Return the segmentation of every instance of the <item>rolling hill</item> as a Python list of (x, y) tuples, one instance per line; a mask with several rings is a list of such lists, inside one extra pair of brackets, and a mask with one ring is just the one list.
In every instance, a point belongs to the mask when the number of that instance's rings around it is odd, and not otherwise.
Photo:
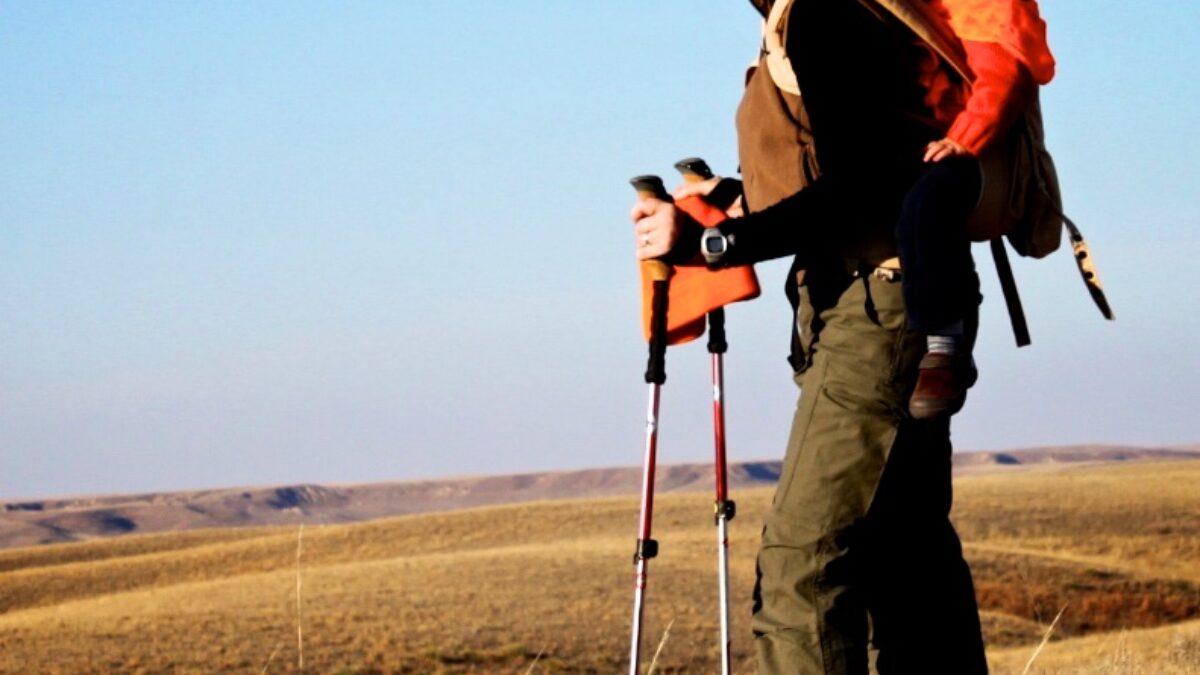
[[(352, 485), (295, 485), (13, 501), (0, 501), (0, 548), (79, 541), (141, 533), (214, 528), (357, 522), (391, 516), (532, 501), (631, 494), (640, 490), (640, 466), (604, 469)], [(1025, 470), (1030, 467), (1200, 458), (1196, 449), (1089, 445), (996, 452), (968, 452), (955, 454), (955, 468), (958, 473)], [(712, 490), (712, 470), (710, 465), (692, 464), (659, 467), (656, 484), (661, 492)], [(772, 486), (778, 478), (780, 461), (740, 462), (730, 466), (730, 484), (733, 489)]]

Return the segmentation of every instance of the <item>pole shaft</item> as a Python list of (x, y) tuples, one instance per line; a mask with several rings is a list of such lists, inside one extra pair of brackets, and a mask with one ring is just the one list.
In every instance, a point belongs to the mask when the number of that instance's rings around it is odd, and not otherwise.
[(728, 539), (727, 520), (722, 513), (717, 520), (719, 583), (720, 614), (722, 675), (731, 675), (731, 640), (728, 561)]
[(720, 612), (722, 675), (729, 675), (731, 667), (730, 619), (728, 557), (727, 508), (728, 495), (727, 488), (725, 422), (724, 416), (723, 365), (723, 355), (718, 352), (711, 354), (713, 381), (713, 411), (715, 454), (715, 504), (718, 552), (718, 573)]
[(724, 400), (723, 356), (727, 348), (724, 326), (724, 313), (722, 308), (709, 313), (708, 318), (710, 338), (708, 348), (711, 355), (711, 364), (713, 387), (713, 414), (715, 461), (715, 522), (717, 530), (719, 599), (721, 652), (721, 675), (731, 675), (731, 643), (728, 556), (728, 521), (733, 515), (733, 505), (728, 499), (726, 442)]
[(643, 468), (642, 497), (639, 519), (639, 539), (644, 541), (651, 539), (651, 528), (652, 524), (656, 462), (658, 422), (661, 386), (652, 382), (649, 387), (647, 416), (646, 421), (644, 463)]
[(726, 442), (725, 429), (723, 378), (723, 355), (719, 353), (711, 354), (713, 385), (713, 415), (714, 433), (716, 501), (722, 503), (727, 500)]
[(648, 561), (643, 558), (638, 560), (635, 575), (635, 591), (632, 626), (632, 639), (630, 651), (630, 675), (639, 675), (640, 665), (640, 652), (643, 614), (646, 580), (648, 565)]
[(651, 541), (657, 443), (658, 421), (661, 386), (656, 383), (649, 383), (645, 438), (645, 449), (643, 469), (642, 498), (639, 518), (638, 547), (635, 553), (635, 589), (630, 652), (630, 675), (638, 675), (640, 664), (640, 652), (644, 603), (647, 584), (649, 557), (653, 556), (653, 550), (648, 557), (642, 543)]

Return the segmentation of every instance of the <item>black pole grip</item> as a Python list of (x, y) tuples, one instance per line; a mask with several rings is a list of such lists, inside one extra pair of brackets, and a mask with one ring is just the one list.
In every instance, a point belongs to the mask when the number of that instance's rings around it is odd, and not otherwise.
[(724, 308), (720, 307), (709, 312), (707, 316), (709, 338), (707, 346), (709, 353), (716, 354), (725, 354), (728, 348), (725, 330), (725, 319)]
[[(665, 364), (665, 356), (667, 345), (667, 319), (669, 300), (669, 280), (671, 272), (669, 265), (659, 260), (643, 261), (643, 265), (650, 265), (649, 273), (652, 279), (652, 291), (649, 354), (647, 369), (644, 376), (647, 383), (661, 385), (666, 381)], [(672, 203), (672, 198), (666, 190), (661, 178), (655, 175), (642, 175), (631, 178), (630, 183), (642, 198), (655, 198)]]
[(649, 356), (645, 379), (646, 383), (663, 385), (666, 379), (665, 366), (665, 358), (667, 343), (667, 324), (669, 281), (665, 280), (654, 280), (652, 284), (652, 300), (651, 333), (649, 345)]
[(685, 178), (694, 177), (694, 180), (705, 180), (715, 177), (711, 169), (703, 159), (698, 157), (691, 157), (679, 161), (674, 166)]
[(673, 199), (667, 191), (661, 178), (655, 175), (641, 175), (630, 178), (630, 183), (641, 196), (646, 197), (652, 197), (662, 201), (673, 202)]

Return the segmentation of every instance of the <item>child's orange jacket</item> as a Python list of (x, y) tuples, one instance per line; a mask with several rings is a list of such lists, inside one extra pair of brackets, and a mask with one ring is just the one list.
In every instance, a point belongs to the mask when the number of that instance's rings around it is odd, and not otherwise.
[(1040, 17), (1036, 0), (915, 0), (912, 4), (928, 17), (947, 26), (962, 43), (974, 79), (967, 91), (955, 85), (944, 68), (940, 68), (934, 55), (923, 74), (923, 82), (928, 93), (927, 101), (940, 121), (948, 126), (947, 136), (977, 155), (991, 143), (1004, 134), (1031, 100), (1037, 85), (1048, 83), (1054, 76), (1055, 62), (1046, 41), (1046, 25)]

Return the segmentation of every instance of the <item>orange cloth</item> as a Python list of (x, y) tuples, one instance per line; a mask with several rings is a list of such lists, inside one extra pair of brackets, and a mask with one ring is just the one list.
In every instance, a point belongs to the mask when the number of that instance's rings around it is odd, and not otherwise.
[[(706, 327), (706, 316), (709, 312), (731, 303), (757, 297), (761, 291), (752, 265), (711, 270), (702, 264), (675, 266), (669, 281), (667, 323), (668, 345), (687, 343), (703, 335)], [(676, 201), (676, 206), (705, 227), (714, 227), (728, 218), (722, 210), (708, 204), (697, 195)], [(641, 266), (644, 336), (649, 342), (652, 308), (653, 286), (644, 266)]]
[(936, 118), (948, 127), (947, 135), (976, 155), (1006, 133), (1023, 109), (1032, 101), (1037, 85), (1048, 83), (1054, 77), (1055, 63), (1046, 40), (1046, 26), (1040, 17), (1036, 0), (931, 0), (925, 10), (930, 17), (945, 24), (961, 41), (974, 79), (966, 89), (957, 86), (931, 52), (930, 61), (923, 70), (922, 79), (927, 91), (926, 101), (934, 111)]
[(1046, 37), (1046, 25), (1040, 17), (1037, 2), (1033, 0), (932, 0), (932, 4), (941, 6), (940, 14), (945, 17), (954, 33), (962, 40), (998, 44), (1027, 68), (1037, 84), (1047, 84), (1054, 76), (1055, 62), (1049, 49)]
[(972, 41), (963, 41), (967, 59), (975, 78), (961, 110), (955, 116), (945, 135), (977, 156), (997, 139), (1003, 137), (1033, 100), (1037, 86), (1026, 68), (998, 44)]

